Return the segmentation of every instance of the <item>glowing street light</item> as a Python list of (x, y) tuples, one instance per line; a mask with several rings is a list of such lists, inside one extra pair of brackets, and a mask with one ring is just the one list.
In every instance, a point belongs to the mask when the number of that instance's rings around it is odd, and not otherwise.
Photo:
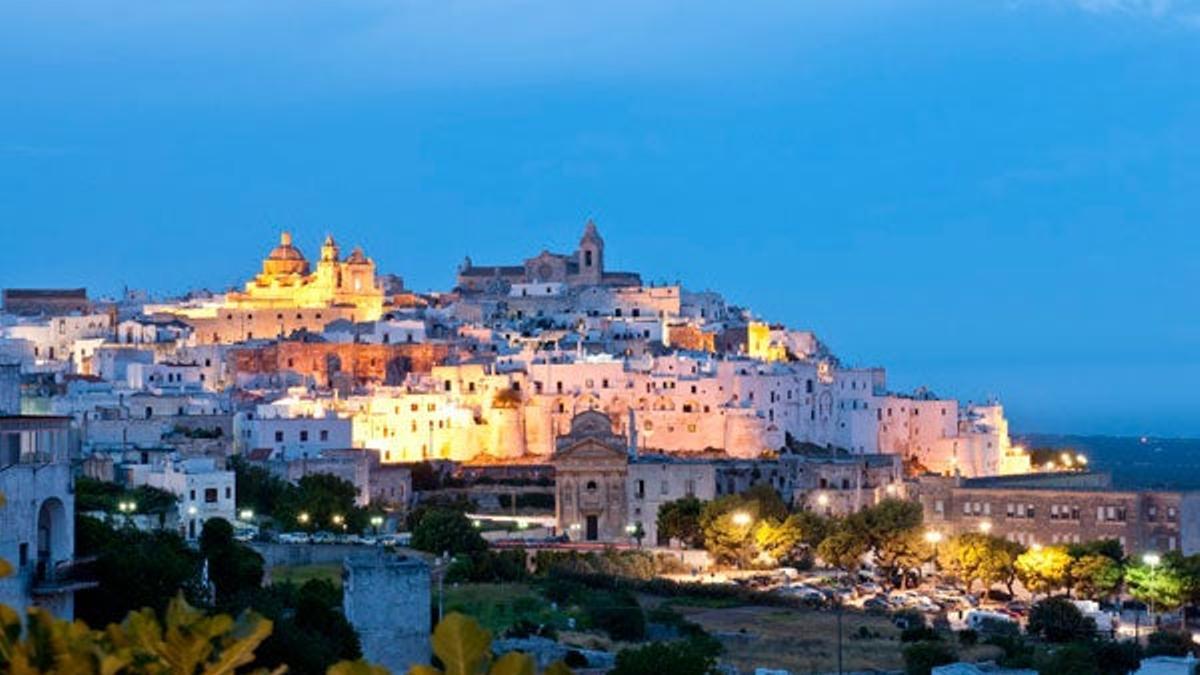
[(984, 521), (979, 523), (978, 528), (981, 533), (986, 534), (990, 533), (992, 529), (992, 523), (989, 521)]
[(1078, 454), (1075, 459), (1078, 464), (1085, 467), (1088, 463), (1088, 458), (1082, 454)]
[(306, 512), (300, 512), (297, 516), (297, 521), (302, 524), (308, 524), (310, 520), (310, 515)]
[(244, 509), (240, 511), (239, 517), (244, 521), (249, 521), (253, 520), (254, 516), (254, 511), (251, 509)]
[(750, 525), (752, 521), (752, 517), (748, 512), (740, 511), (733, 514), (732, 518), (732, 522), (736, 525), (743, 527)]
[(828, 506), (829, 502), (829, 496), (823, 493), (818, 496), (817, 501), (819, 505), (823, 507)]
[(1161, 556), (1156, 553), (1147, 553), (1142, 556), (1142, 561), (1147, 565), (1153, 568), (1157, 567), (1161, 562)]
[(941, 532), (936, 530), (930, 530), (925, 533), (924, 536), (925, 541), (936, 546), (943, 540), (943, 536)]

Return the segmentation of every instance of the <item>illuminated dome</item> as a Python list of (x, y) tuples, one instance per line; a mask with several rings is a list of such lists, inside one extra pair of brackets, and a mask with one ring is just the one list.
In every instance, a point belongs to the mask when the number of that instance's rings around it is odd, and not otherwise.
[(292, 243), (291, 235), (287, 232), (282, 232), (280, 239), (280, 244), (272, 250), (263, 264), (263, 274), (274, 276), (296, 274), (303, 275), (309, 273), (309, 265), (303, 254)]

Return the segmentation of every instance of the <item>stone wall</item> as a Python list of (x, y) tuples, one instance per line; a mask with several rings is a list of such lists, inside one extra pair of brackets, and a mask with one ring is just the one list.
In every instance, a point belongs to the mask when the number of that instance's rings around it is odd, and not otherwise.
[(331, 383), (331, 378), (341, 373), (352, 379), (354, 384), (400, 384), (409, 372), (427, 373), (448, 356), (449, 348), (444, 344), (371, 344), (286, 341), (251, 347), (241, 347), (230, 350), (229, 367), (234, 376), (262, 374), (272, 375), (289, 372), (314, 379), (319, 385), (326, 386)]
[(431, 578), (429, 566), (420, 559), (383, 554), (364, 554), (347, 558), (343, 567), (344, 614), (359, 634), (364, 659), (398, 673), (408, 672), (412, 665), (430, 663)]

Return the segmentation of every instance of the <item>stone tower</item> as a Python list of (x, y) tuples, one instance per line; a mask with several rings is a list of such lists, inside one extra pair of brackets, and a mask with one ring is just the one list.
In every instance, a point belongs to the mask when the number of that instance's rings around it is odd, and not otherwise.
[(431, 575), (429, 565), (416, 558), (378, 553), (349, 556), (343, 561), (343, 607), (345, 616), (359, 634), (364, 659), (384, 667), (395, 673), (406, 673), (413, 665), (430, 663)]
[(580, 241), (577, 253), (578, 273), (579, 283), (597, 285), (602, 282), (603, 272), (603, 265), (604, 243), (593, 220), (589, 219)]

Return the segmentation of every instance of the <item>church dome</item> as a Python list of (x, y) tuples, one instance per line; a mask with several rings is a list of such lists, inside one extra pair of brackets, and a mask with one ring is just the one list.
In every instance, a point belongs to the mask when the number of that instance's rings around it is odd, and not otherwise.
[(273, 249), (264, 262), (263, 269), (264, 273), (270, 275), (307, 274), (309, 270), (308, 262), (299, 249), (293, 245), (290, 233), (282, 232), (280, 239), (280, 244)]

